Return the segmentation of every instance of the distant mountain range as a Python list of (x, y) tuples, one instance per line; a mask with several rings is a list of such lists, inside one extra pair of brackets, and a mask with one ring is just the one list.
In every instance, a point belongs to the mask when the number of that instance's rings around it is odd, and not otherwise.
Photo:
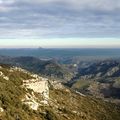
[(17, 49), (0, 49), (0, 55), (8, 56), (12, 56), (16, 57), (21, 56), (31, 56), (43, 58), (66, 58), (71, 57), (69, 58), (74, 57), (81, 57), (81, 59), (86, 59), (86, 57), (89, 57), (91, 59), (102, 58), (100, 59), (109, 58), (113, 58), (120, 57), (120, 50), (119, 48), (115, 49), (116, 48), (103, 49), (87, 48), (83, 48), (79, 49), (71, 48), (73, 49), (67, 48), (69, 49), (61, 48), (62, 49), (58, 48), (30, 48), (19, 49), (15, 48)]

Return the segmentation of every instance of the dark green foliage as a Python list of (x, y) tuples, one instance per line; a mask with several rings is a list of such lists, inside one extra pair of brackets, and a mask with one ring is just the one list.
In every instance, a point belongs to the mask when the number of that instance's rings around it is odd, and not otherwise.
[(45, 120), (58, 120), (58, 118), (55, 113), (51, 110), (46, 110)]

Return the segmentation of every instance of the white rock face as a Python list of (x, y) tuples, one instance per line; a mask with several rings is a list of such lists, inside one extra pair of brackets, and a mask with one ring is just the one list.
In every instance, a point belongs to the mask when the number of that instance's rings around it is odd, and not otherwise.
[(27, 71), (23, 69), (18, 67), (12, 67), (11, 70), (14, 70), (26, 72)]
[(36, 101), (30, 101), (25, 103), (28, 105), (29, 105), (31, 109), (36, 110), (38, 109), (39, 105)]
[(87, 96), (85, 95), (80, 92), (76, 91), (76, 93), (84, 97)]
[(9, 80), (9, 77), (6, 76), (2, 77), (6, 80)]
[(2, 71), (0, 71), (0, 76), (3, 76), (4, 75)]
[(108, 70), (110, 71), (105, 74), (108, 76), (110, 76), (119, 70), (119, 67), (114, 67), (110, 70)]
[(4, 112), (4, 110), (1, 106), (0, 108), (0, 112)]
[[(29, 94), (29, 96), (27, 95), (23, 101), (23, 103), (24, 103), (30, 106), (31, 109), (36, 110), (37, 110), (40, 105), (48, 105), (49, 97), (49, 87), (48, 80), (45, 78), (43, 78), (35, 74), (30, 76), (34, 77), (34, 79), (24, 80), (23, 81), (23, 86), (28, 89), (32, 89), (34, 91), (31, 96)], [(40, 101), (38, 102), (40, 103), (36, 102), (37, 100), (38, 99), (34, 96), (34, 92), (38, 93), (44, 98)]]
[[(31, 73), (24, 70), (20, 68), (16, 68), (18, 67), (14, 68), (10, 70), (12, 71), (14, 69), (14, 70), (18, 70), (28, 74), (32, 77), (33, 77), (33, 79), (23, 80), (23, 86), (21, 87), (25, 87), (27, 89), (31, 89), (33, 90), (32, 94), (28, 94), (30, 93), (26, 94), (26, 95), (22, 101), (23, 103), (28, 105), (31, 109), (36, 110), (37, 110), (39, 106), (48, 105), (50, 104), (48, 104), (49, 98), (49, 88), (48, 79), (38, 76), (40, 75), (35, 74), (31, 74)], [(35, 98), (34, 92), (39, 93), (41, 95), (42, 99), (40, 101), (36, 96)]]
[(48, 101), (47, 100), (44, 100), (40, 101), (41, 104), (48, 105)]
[(24, 99), (22, 99), (22, 102), (30, 107), (31, 109), (36, 110), (38, 109), (39, 105), (39, 104), (40, 103), (36, 102), (35, 98), (36, 99), (34, 95), (26, 94)]
[(49, 79), (38, 76), (40, 75), (35, 74), (31, 74), (31, 78), (32, 76), (35, 80), (36, 78), (36, 82), (38, 80), (46, 80), (47, 81)]
[(24, 80), (23, 83), (24, 81), (24, 86), (27, 88), (31, 89), (35, 92), (40, 93), (42, 95), (44, 96), (42, 97), (49, 99), (49, 90), (48, 81), (44, 80), (40, 80), (32, 79), (30, 80)]
[(9, 71), (12, 72), (17, 71), (24, 72), (24, 73), (28, 74), (30, 73), (26, 70), (19, 67), (11, 67)]
[[(35, 79), (25, 80), (23, 81), (23, 85), (25, 88), (32, 89), (34, 91), (31, 96), (30, 94), (25, 95), (25, 97), (22, 101), (23, 103), (28, 105), (31, 109), (36, 110), (37, 110), (40, 105), (48, 105), (49, 95), (49, 88), (48, 81), (47, 80), (43, 78), (42, 80), (40, 79), (41, 80)], [(43, 99), (41, 102), (40, 100), (38, 104), (37, 99), (36, 96), (35, 98), (34, 92), (40, 93), (43, 97)]]
[(9, 80), (9, 77), (5, 76), (1, 70), (0, 72), (0, 76), (4, 78), (2, 79)]
[(54, 89), (65, 89), (65, 88), (60, 82), (53, 80), (55, 81), (50, 81), (51, 85), (54, 86)]

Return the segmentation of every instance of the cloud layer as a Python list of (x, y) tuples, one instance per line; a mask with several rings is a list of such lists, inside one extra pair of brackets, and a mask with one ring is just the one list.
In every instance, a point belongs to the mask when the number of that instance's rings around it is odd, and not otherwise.
[(79, 0), (26, 0), (0, 0), (0, 38), (53, 38), (57, 38), (62, 37), (66, 38), (77, 37), (115, 37), (119, 38), (120, 36), (120, 0), (88, 0), (83, 0), (85, 1)]

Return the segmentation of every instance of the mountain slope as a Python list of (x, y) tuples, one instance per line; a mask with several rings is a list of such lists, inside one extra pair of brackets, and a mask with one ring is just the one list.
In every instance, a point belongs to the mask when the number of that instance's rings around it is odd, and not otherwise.
[(89, 97), (77, 92), (77, 93), (67, 88), (57, 81), (51, 80), (50, 81), (47, 79), (31, 73), (20, 68), (6, 65), (0, 65), (0, 119), (3, 120), (119, 120), (120, 118), (120, 107), (119, 107), (114, 104), (109, 103), (101, 100)]
[(107, 100), (117, 103), (119, 102), (120, 104), (120, 61), (118, 60), (105, 60), (103, 61), (97, 61), (85, 66), (78, 66), (78, 71), (75, 77), (70, 81), (66, 84), (69, 86), (73, 89), (74, 89), (85, 94), (87, 94)]
[(58, 63), (54, 60), (45, 60), (33, 57), (5, 57), (1, 56), (0, 59), (0, 63), (12, 64), (12, 65), (21, 67), (30, 71), (34, 73), (35, 73), (51, 77), (54, 77), (59, 79), (70, 80), (72, 78), (73, 74), (74, 73), (70, 72), (68, 68), (63, 65)]

